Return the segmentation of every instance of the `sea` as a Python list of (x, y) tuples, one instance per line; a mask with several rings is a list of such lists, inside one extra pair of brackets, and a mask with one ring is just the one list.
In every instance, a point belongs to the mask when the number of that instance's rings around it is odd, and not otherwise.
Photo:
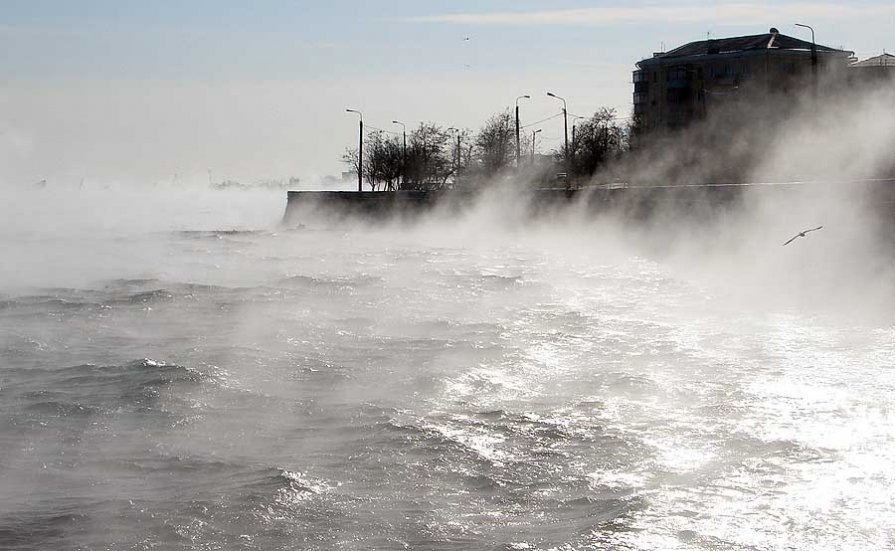
[[(313, 209), (284, 225), (285, 192), (49, 187), (5, 193), (0, 215), (0, 550), (64, 550), (830, 550), (895, 548), (895, 319), (891, 262), (859, 218), (817, 208), (734, 216), (707, 226), (682, 222), (684, 214), (641, 225), (572, 208), (531, 219), (506, 198), (486, 201), (465, 213), (439, 214), (413, 220), (351, 219)], [(820, 223), (824, 228), (782, 246), (793, 234)]]

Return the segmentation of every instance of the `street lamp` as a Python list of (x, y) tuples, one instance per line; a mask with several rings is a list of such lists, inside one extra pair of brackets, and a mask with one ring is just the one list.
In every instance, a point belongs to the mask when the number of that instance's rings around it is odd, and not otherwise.
[(810, 25), (796, 23), (793, 25), (800, 27), (809, 29), (812, 37), (812, 45), (811, 54), (812, 66), (813, 92), (816, 98), (817, 90), (818, 62), (817, 51), (815, 39), (815, 31)]
[(461, 166), (461, 144), (462, 132), (458, 129), (453, 127), (449, 127), (448, 131), (456, 136), (457, 142), (456, 148), (457, 148), (456, 162), (455, 185), (459, 178), (459, 174)]
[(532, 138), (531, 159), (531, 163), (533, 166), (534, 162), (536, 143), (536, 137), (538, 133), (542, 132), (542, 129), (537, 129), (532, 132)]
[(363, 191), (362, 185), (363, 169), (363, 115), (360, 111), (352, 109), (346, 109), (346, 112), (354, 113), (359, 115), (359, 137), (358, 160), (358, 193)]
[[(575, 172), (574, 162), (577, 149), (576, 134), (577, 119), (586, 118), (572, 114), (573, 122), (571, 136), (571, 140), (572, 146), (570, 154), (570, 168), (569, 172), (571, 173)], [(571, 177), (571, 174), (568, 176)]]
[(565, 156), (568, 160), (569, 146), (568, 121), (566, 100), (563, 98), (550, 92), (547, 92), (547, 96), (560, 100), (563, 104), (563, 109), (562, 109), (564, 120), (564, 134), (565, 138), (564, 143), (565, 151)]
[(516, 98), (515, 105), (515, 115), (516, 149), (516, 165), (518, 166), (520, 162), (521, 149), (520, 148), (520, 128), (519, 105), (519, 99), (530, 99), (530, 95), (523, 95)]
[(392, 123), (402, 126), (403, 141), (402, 156), (402, 184), (406, 179), (406, 147), (407, 143), (406, 136), (406, 125), (402, 122), (393, 119)]
[(403, 151), (406, 156), (406, 125), (402, 122), (393, 119), (392, 123), (395, 124), (400, 125), (402, 126), (403, 142)]

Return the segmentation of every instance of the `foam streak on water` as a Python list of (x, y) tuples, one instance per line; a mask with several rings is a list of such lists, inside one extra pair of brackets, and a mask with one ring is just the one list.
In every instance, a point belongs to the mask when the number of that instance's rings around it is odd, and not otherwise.
[[(60, 258), (56, 270), (16, 278), (9, 270), (0, 303), (0, 548), (19, 549), (878, 549), (895, 546), (895, 423), (895, 327), (888, 315), (850, 316), (793, 302), (748, 304), (755, 282), (709, 280), (649, 250), (587, 228), (513, 229), (481, 236), (436, 225), (378, 229), (320, 225), (288, 230), (253, 220), (212, 225), (210, 215), (182, 223), (147, 225), (119, 235), (96, 231), (76, 237), (91, 244), (83, 255), (65, 254), (75, 237), (54, 231), (31, 233), (29, 248)], [(41, 259), (25, 255), (22, 235), (7, 238), (24, 270)]]

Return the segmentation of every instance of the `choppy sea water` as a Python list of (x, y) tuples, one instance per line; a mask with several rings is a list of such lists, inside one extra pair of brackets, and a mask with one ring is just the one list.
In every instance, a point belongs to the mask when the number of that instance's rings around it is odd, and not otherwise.
[[(703, 251), (674, 256), (605, 225), (561, 221), (507, 224), (484, 218), (403, 225), (311, 222), (296, 228), (278, 227), (285, 197), (245, 193), (110, 198), (98, 192), (71, 201), (36, 195), (24, 210), (6, 213), (0, 286), (0, 549), (878, 549), (895, 547), (895, 318), (885, 293), (866, 301), (869, 285), (817, 279), (827, 256), (820, 233), (766, 257), (734, 258)], [(850, 292), (833, 301), (833, 288)]]

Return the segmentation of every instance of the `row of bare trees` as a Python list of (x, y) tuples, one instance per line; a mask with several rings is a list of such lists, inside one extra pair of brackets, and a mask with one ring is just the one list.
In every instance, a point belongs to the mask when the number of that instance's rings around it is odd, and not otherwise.
[(630, 126), (618, 124), (614, 109), (601, 108), (590, 117), (577, 124), (574, 140), (570, 144), (570, 150), (565, 160), (570, 168), (569, 173), (576, 178), (589, 178), (611, 163), (618, 160), (628, 150), (631, 131)]
[[(575, 128), (575, 138), (566, 152), (563, 147), (552, 153), (548, 168), (534, 171), (528, 163), (516, 163), (515, 118), (509, 109), (491, 116), (475, 135), (469, 131), (442, 127), (433, 123), (422, 123), (407, 136), (406, 147), (402, 136), (375, 130), (365, 136), (363, 164), (364, 181), (373, 190), (429, 190), (470, 185), (489, 181), (509, 173), (528, 181), (547, 178), (557, 172), (565, 172), (578, 181), (589, 178), (624, 153), (628, 145), (629, 129), (617, 123), (614, 110), (600, 109), (593, 116), (578, 123)], [(358, 170), (358, 149), (347, 149), (342, 158), (354, 171)], [(534, 146), (524, 139), (527, 157)]]

